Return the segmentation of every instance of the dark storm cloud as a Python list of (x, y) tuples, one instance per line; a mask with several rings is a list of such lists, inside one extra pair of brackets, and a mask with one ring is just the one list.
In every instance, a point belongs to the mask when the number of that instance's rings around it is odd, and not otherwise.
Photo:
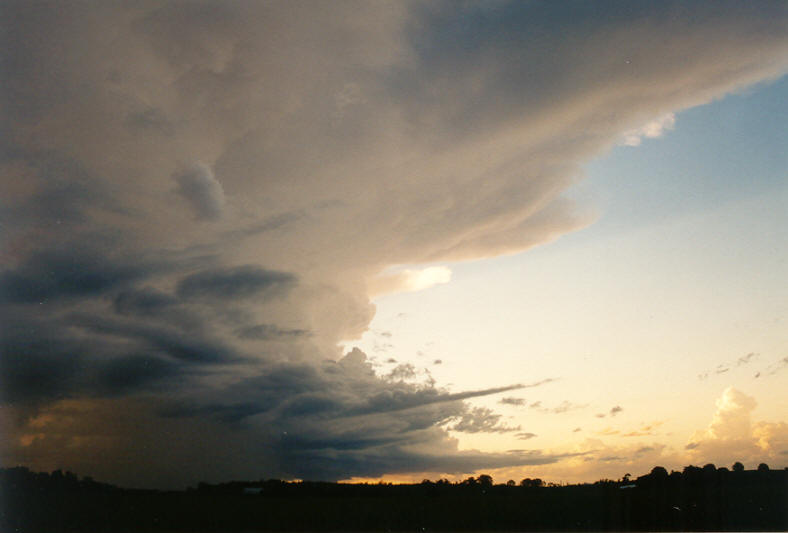
[(27, 149), (11, 144), (0, 146), (0, 165), (13, 166), (25, 169), (24, 181), (41, 184), (27, 193), (17, 196), (12, 193), (13, 189), (8, 189), (0, 200), (0, 220), (7, 224), (23, 222), (27, 226), (71, 224), (87, 221), (89, 210), (103, 210), (118, 213), (125, 212), (113, 187), (88, 170), (77, 160), (67, 155), (51, 149)]
[(514, 466), (552, 464), (572, 454), (544, 456), (538, 452), (518, 451), (503, 453), (487, 453), (476, 451), (459, 451), (447, 454), (421, 452), (405, 445), (390, 445), (349, 451), (329, 448), (308, 450), (297, 450), (288, 454), (283, 464), (290, 476), (306, 479), (314, 479), (314, 472), (323, 473), (319, 479), (335, 480), (353, 476), (365, 476), (378, 477), (386, 473), (435, 472), (454, 474), (470, 472), (476, 470), (498, 468), (504, 466)]
[(187, 276), (178, 283), (176, 292), (179, 297), (188, 299), (195, 298), (231, 299), (260, 296), (269, 297), (284, 293), (296, 284), (296, 276), (291, 273), (264, 269), (253, 265), (246, 265), (232, 268), (204, 271)]
[(7, 320), (0, 341), (0, 374), (2, 381), (0, 400), (5, 404), (39, 406), (52, 400), (83, 396), (114, 396), (148, 390), (157, 383), (168, 379), (170, 386), (191, 371), (179, 363), (150, 354), (134, 353), (132, 347), (112, 340), (90, 337), (76, 333), (65, 324), (40, 321), (35, 319), (21, 320)]
[(69, 323), (95, 333), (128, 339), (142, 343), (176, 359), (191, 363), (212, 364), (238, 362), (244, 359), (232, 346), (211, 338), (206, 335), (174, 328), (128, 321), (115, 320), (94, 315), (76, 314), (69, 317)]
[[(374, 316), (369, 287), (389, 266), (484, 258), (523, 251), (585, 225), (592, 219), (560, 196), (577, 179), (583, 164), (616, 143), (619, 136), (662, 115), (697, 105), (785, 71), (785, 11), (781, 3), (632, 3), (608, 9), (581, 2), (570, 4), (497, 3), (481, 4), (202, 2), (198, 3), (6, 2), (0, 36), (0, 64), (6, 77), (0, 105), (1, 239), (7, 258), (0, 273), (3, 409), (36, 405), (40, 418), (21, 417), (5, 442), (7, 460), (42, 468), (46, 461), (104, 472), (106, 481), (144, 480), (155, 486), (261, 475), (327, 479), (414, 471), (469, 472), (477, 469), (553, 462), (563, 457), (529, 453), (498, 454), (460, 450), (447, 428), (499, 432), (496, 412), (473, 409), (464, 400), (552, 382), (552, 378), (522, 385), (456, 392), (440, 389), (425, 370), (405, 365), (379, 375), (358, 349), (343, 357), (337, 343), (362, 336)], [(38, 434), (30, 446), (20, 445), (20, 435)]]
[(120, 394), (138, 390), (167, 379), (169, 387), (176, 382), (173, 378), (184, 372), (183, 366), (175, 362), (151, 355), (125, 355), (106, 362), (99, 366), (99, 374), (98, 378), (99, 390), (108, 395)]
[(269, 340), (286, 339), (301, 338), (310, 336), (310, 331), (302, 329), (284, 329), (272, 324), (257, 324), (257, 325), (241, 328), (235, 331), (237, 336), (244, 339), (255, 340)]
[(131, 264), (114, 259), (89, 247), (78, 246), (67, 248), (62, 247), (34, 252), (15, 268), (0, 272), (0, 301), (15, 303), (31, 303), (64, 298), (83, 298), (97, 295), (145, 276), (152, 271), (153, 266), (141, 264)]
[(144, 287), (139, 289), (133, 289), (125, 290), (117, 294), (114, 299), (114, 308), (116, 312), (121, 314), (144, 315), (151, 315), (156, 314), (177, 303), (176, 299), (170, 295), (161, 291), (148, 287)]
[[(4, 404), (23, 402), (35, 404), (67, 396), (78, 387), (79, 373), (86, 368), (81, 343), (58, 334), (45, 328), (40, 323), (30, 322), (24, 325), (5, 322), (0, 348), (0, 375), (2, 382), (0, 393)], [(24, 330), (30, 328), (29, 332)]]

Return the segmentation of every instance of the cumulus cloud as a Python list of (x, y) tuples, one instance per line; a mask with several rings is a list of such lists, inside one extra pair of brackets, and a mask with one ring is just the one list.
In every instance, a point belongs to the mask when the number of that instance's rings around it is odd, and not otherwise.
[(216, 220), (220, 218), (224, 210), (225, 202), (224, 192), (221, 184), (217, 181), (210, 168), (202, 163), (198, 162), (189, 168), (173, 175), (173, 179), (178, 185), (176, 192), (187, 201), (198, 219), (207, 220)]
[(784, 422), (753, 422), (751, 415), (757, 404), (754, 398), (730, 386), (716, 402), (716, 410), (707, 429), (695, 431), (685, 448), (690, 451), (693, 458), (703, 458), (705, 462), (727, 463), (733, 458), (747, 464), (756, 464), (776, 459), (788, 443), (788, 425)]
[[(363, 334), (375, 314), (370, 296), (396, 290), (418, 290), (450, 281), (449, 263), (521, 252), (591, 223), (588, 213), (563, 196), (588, 161), (634, 130), (650, 136), (670, 125), (666, 119), (644, 131), (641, 125), (785, 72), (785, 14), (781, 3), (632, 3), (628, 10), (515, 2), (490, 4), (238, 3), (205, 2), (144, 4), (12, 2), (6, 7), (0, 49), (5, 78), (0, 159), (4, 264), (0, 277), (3, 411), (9, 419), (2, 460), (42, 469), (64, 467), (110, 481), (169, 486), (187, 482), (274, 475), (324, 479), (412, 471), (453, 472), (555, 462), (564, 456), (537, 452), (505, 454), (460, 450), (448, 427), (494, 431), (496, 412), (474, 411), (463, 400), (521, 388), (513, 385), (455, 392), (444, 390), (419, 368), (402, 367), (392, 375), (379, 374), (362, 353), (338, 349)], [(533, 375), (525, 388), (549, 383)], [(162, 453), (160, 442), (171, 443), (172, 453)]]

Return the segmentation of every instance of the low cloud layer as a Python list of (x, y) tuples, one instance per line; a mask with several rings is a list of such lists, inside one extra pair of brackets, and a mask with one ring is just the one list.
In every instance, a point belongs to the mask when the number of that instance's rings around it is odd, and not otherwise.
[[(577, 180), (583, 164), (633, 131), (652, 137), (670, 126), (667, 116), (786, 71), (785, 11), (781, 3), (631, 3), (624, 9), (514, 2), (472, 5), (338, 2), (238, 3), (204, 2), (139, 4), (10, 2), (5, 5), (0, 51), (6, 82), (0, 102), (2, 263), (0, 283), (3, 463), (25, 463), (36, 469), (66, 468), (109, 481), (167, 487), (202, 480), (280, 476), (327, 479), (415, 471), (456, 472), (558, 461), (563, 456), (538, 452), (486, 453), (461, 449), (448, 431), (505, 432), (495, 412), (472, 408), (464, 400), (517, 389), (517, 383), (470, 391), (445, 391), (418, 367), (380, 375), (359, 350), (342, 353), (338, 344), (361, 336), (375, 314), (370, 295), (395, 290), (421, 290), (450, 280), (449, 262), (521, 252), (591, 223), (592, 217), (561, 194)], [(396, 265), (429, 265), (398, 272)], [(549, 381), (535, 374), (531, 386)]]

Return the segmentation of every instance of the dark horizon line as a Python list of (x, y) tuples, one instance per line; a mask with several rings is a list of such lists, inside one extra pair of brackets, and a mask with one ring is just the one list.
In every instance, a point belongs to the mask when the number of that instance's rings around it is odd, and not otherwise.
[(231, 485), (246, 485), (268, 483), (276, 483), (296, 485), (301, 484), (316, 484), (358, 486), (415, 486), (427, 484), (449, 486), (478, 485), (520, 487), (561, 487), (584, 486), (607, 483), (629, 484), (645, 478), (657, 476), (671, 477), (677, 474), (682, 476), (690, 472), (707, 472), (735, 474), (747, 472), (770, 472), (788, 471), (788, 466), (771, 468), (765, 463), (761, 463), (755, 469), (745, 469), (742, 463), (737, 461), (729, 468), (725, 466), (718, 467), (712, 463), (707, 463), (702, 467), (690, 464), (685, 466), (681, 471), (666, 469), (659, 465), (654, 466), (649, 473), (634, 477), (628, 472), (619, 479), (602, 478), (592, 481), (570, 483), (541, 480), (541, 478), (524, 478), (518, 481), (512, 479), (494, 484), (494, 477), (483, 473), (453, 482), (446, 478), (431, 479), (426, 477), (420, 481), (409, 482), (377, 481), (351, 482), (338, 480), (265, 478), (241, 480), (235, 479), (214, 482), (200, 481), (193, 486), (189, 485), (181, 489), (161, 489), (145, 487), (125, 487), (112, 483), (96, 480), (91, 476), (80, 476), (74, 472), (60, 468), (50, 471), (35, 471), (24, 465), (17, 465), (12, 467), (0, 466), (0, 476), (13, 471), (20, 471), (37, 476), (45, 476), (66, 479), (79, 484), (86, 484), (127, 491), (164, 492), (183, 492), (197, 489), (201, 487), (221, 487)]

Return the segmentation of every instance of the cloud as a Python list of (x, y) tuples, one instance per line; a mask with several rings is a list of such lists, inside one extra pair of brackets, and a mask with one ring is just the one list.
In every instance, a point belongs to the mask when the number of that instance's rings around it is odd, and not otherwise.
[(131, 289), (122, 291), (115, 296), (113, 303), (116, 312), (120, 314), (147, 315), (155, 314), (177, 303), (176, 299), (168, 294), (152, 288), (144, 287), (139, 289)]
[(377, 296), (393, 292), (413, 292), (427, 289), (437, 285), (449, 283), (451, 279), (451, 270), (444, 266), (433, 266), (420, 269), (404, 269), (388, 274), (382, 274), (374, 279), (370, 284), (369, 291), (371, 295)]
[(450, 280), (449, 263), (519, 253), (589, 224), (594, 218), (564, 195), (586, 164), (634, 129), (650, 136), (669, 123), (642, 131), (642, 125), (785, 72), (784, 10), (780, 4), (633, 3), (628, 10), (515, 2), (485, 5), (317, 3), (165, 3), (137, 6), (99, 3), (37, 4), (18, 2), (8, 6), (0, 42), (0, 57), (7, 79), (0, 150), (0, 219), (6, 263), (0, 276), (2, 410), (14, 411), (2, 460), (39, 469), (67, 468), (113, 482), (163, 486), (261, 475), (325, 479), (419, 471), (459, 472), (570, 460), (565, 455), (542, 452), (505, 454), (461, 450), (448, 427), (496, 429), (495, 413), (473, 411), (464, 400), (548, 383), (554, 379), (454, 392), (442, 388), (421, 368), (400, 367), (394, 375), (379, 374), (361, 352), (340, 350), (366, 331), (375, 313), (370, 297), (390, 290), (419, 290)]
[(499, 404), (518, 406), (522, 406), (526, 404), (526, 400), (522, 398), (509, 397), (505, 397), (498, 401)]
[(200, 298), (229, 299), (266, 296), (278, 294), (291, 288), (296, 283), (296, 277), (291, 273), (269, 270), (250, 265), (226, 269), (205, 271), (189, 275), (178, 283), (176, 291), (180, 298)]
[(623, 137), (622, 144), (628, 146), (639, 146), (644, 138), (657, 138), (662, 136), (665, 131), (674, 129), (675, 122), (675, 115), (672, 113), (668, 113), (647, 123), (641, 127), (624, 133)]
[(612, 407), (609, 413), (611, 417), (614, 417), (615, 416), (622, 411), (623, 411), (623, 408), (617, 405), (613, 407)]
[(151, 266), (115, 259), (89, 246), (59, 247), (34, 252), (15, 268), (0, 272), (0, 301), (4, 300), (11, 303), (36, 303), (64, 298), (82, 298), (95, 296), (148, 275), (152, 269)]
[[(751, 364), (759, 358), (760, 354), (753, 352), (752, 352), (740, 357), (734, 361), (718, 364), (714, 370), (704, 372), (698, 375), (698, 379), (702, 381), (708, 379), (711, 374), (719, 375), (724, 374), (735, 368)], [(760, 373), (758, 371), (754, 377), (759, 377)]]
[(751, 416), (757, 404), (755, 399), (730, 386), (715, 403), (717, 408), (707, 429), (695, 431), (685, 448), (690, 451), (693, 458), (703, 458), (705, 462), (726, 463), (738, 460), (746, 464), (754, 464), (777, 460), (780, 452), (788, 443), (788, 425), (784, 422), (753, 422)]
[(521, 432), (514, 435), (521, 440), (528, 440), (537, 437), (537, 435), (533, 433), (529, 432)]
[(269, 324), (257, 324), (257, 325), (241, 328), (236, 331), (237, 336), (244, 339), (255, 340), (282, 340), (309, 336), (310, 334), (307, 330), (301, 329), (283, 329), (275, 325)]
[(562, 414), (571, 411), (585, 408), (587, 405), (576, 404), (565, 400), (557, 406), (549, 408), (541, 406), (542, 401), (537, 401), (530, 404), (529, 408), (537, 410), (542, 413), (549, 414)]
[(205, 220), (217, 220), (223, 215), (225, 204), (225, 196), (222, 186), (214, 176), (210, 168), (201, 162), (197, 162), (187, 169), (177, 173), (171, 176), (178, 186), (176, 192), (187, 201), (198, 219)]
[(481, 432), (490, 433), (502, 433), (520, 430), (520, 426), (512, 427), (501, 424), (500, 421), (501, 415), (494, 413), (491, 409), (483, 407), (475, 407), (469, 409), (460, 416), (458, 421), (449, 428), (453, 431), (472, 433), (477, 433)]

